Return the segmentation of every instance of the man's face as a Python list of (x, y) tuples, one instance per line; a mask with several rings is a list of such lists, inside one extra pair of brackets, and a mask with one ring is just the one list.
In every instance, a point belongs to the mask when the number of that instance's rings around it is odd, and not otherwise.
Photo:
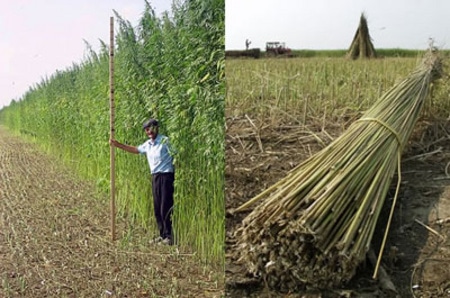
[(149, 138), (151, 138), (153, 140), (155, 139), (158, 133), (158, 127), (156, 126), (150, 126), (145, 128), (145, 132)]

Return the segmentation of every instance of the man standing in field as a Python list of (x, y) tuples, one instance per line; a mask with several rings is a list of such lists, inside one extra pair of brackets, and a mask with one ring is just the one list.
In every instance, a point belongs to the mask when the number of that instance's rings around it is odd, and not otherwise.
[(174, 167), (172, 154), (167, 136), (158, 134), (159, 126), (157, 119), (150, 119), (143, 124), (143, 128), (149, 139), (145, 142), (137, 147), (120, 143), (117, 140), (111, 139), (110, 144), (127, 152), (137, 154), (146, 154), (152, 176), (152, 190), (154, 206), (154, 212), (159, 230), (159, 237), (155, 238), (152, 242), (157, 243), (161, 242), (169, 245), (173, 245), (172, 228), (172, 221), (174, 182)]

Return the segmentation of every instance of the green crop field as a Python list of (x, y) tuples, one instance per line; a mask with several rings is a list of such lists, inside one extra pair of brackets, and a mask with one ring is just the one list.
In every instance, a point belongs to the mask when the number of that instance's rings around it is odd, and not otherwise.
[[(177, 153), (174, 159), (176, 169), (174, 223), (177, 241), (181, 246), (193, 248), (203, 260), (219, 264), (223, 262), (224, 234), (224, 132), (224, 0), (209, 0), (205, 1), (187, 1), (178, 7), (173, 6), (172, 17), (166, 13), (159, 18), (148, 4), (136, 28), (116, 13), (115, 37), (116, 41), (115, 58), (115, 138), (121, 142), (133, 145), (142, 144), (147, 138), (142, 129), (142, 123), (151, 116), (160, 119), (162, 134), (168, 135)], [(83, 177), (95, 181), (99, 189), (108, 194), (110, 177), (109, 170), (109, 46), (102, 41), (102, 48), (98, 54), (88, 45), (88, 56), (82, 62), (55, 73), (31, 87), (23, 97), (0, 111), (0, 123), (15, 131), (31, 137), (47, 151), (60, 158)], [(146, 160), (121, 152), (116, 153), (116, 196), (119, 215), (129, 219), (131, 226), (140, 226), (156, 232), (153, 217), (149, 170)], [(109, 20), (105, 20), (105, 29), (108, 30)]]

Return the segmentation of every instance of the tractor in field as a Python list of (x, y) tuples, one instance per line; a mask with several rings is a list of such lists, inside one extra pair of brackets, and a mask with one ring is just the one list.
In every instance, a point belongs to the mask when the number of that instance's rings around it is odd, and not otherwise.
[(290, 56), (291, 54), (291, 49), (287, 47), (286, 46), (284, 42), (266, 42), (266, 55), (271, 56), (285, 55)]

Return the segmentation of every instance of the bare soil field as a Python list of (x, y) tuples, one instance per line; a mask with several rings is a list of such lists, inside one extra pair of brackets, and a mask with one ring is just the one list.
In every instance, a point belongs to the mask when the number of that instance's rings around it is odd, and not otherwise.
[[(388, 290), (384, 282), (372, 278), (374, 270), (373, 262), (367, 261), (359, 267), (355, 276), (349, 283), (335, 289), (321, 289), (311, 288), (302, 293), (279, 293), (267, 288), (262, 280), (248, 274), (245, 265), (239, 263), (236, 257), (236, 248), (233, 232), (249, 212), (234, 213), (232, 210), (244, 203), (285, 176), (290, 169), (331, 142), (332, 139), (340, 135), (347, 125), (343, 123), (310, 124), (306, 127), (285, 118), (274, 123), (273, 119), (253, 119), (249, 116), (243, 117), (227, 117), (226, 126), (226, 224), (227, 228), (226, 247), (226, 279), (225, 290), (228, 297), (450, 297), (450, 179), (450, 124), (446, 121), (420, 121), (403, 157), (401, 188), (381, 264), (387, 275), (386, 281), (390, 281), (394, 285), (396, 292)], [(372, 243), (376, 255), (383, 237), (396, 185), (396, 177), (394, 177), (389, 196), (386, 200)]]
[(200, 263), (196, 255), (181, 247), (149, 244), (150, 235), (144, 229), (133, 227), (120, 219), (117, 223), (117, 240), (112, 243), (110, 235), (109, 201), (97, 193), (93, 185), (80, 180), (66, 167), (39, 151), (36, 146), (10, 134), (5, 128), (0, 125), (0, 297), (219, 297), (224, 296), (223, 269), (210, 267)]

